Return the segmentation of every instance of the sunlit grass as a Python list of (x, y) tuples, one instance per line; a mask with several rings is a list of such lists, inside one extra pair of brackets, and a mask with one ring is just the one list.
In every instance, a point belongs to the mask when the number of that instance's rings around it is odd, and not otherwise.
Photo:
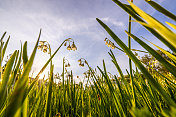
[[(89, 70), (84, 73), (86, 81), (76, 84), (72, 71), (68, 72), (66, 68), (70, 66), (69, 61), (64, 57), (62, 66), (63, 70), (60, 75), (55, 75), (53, 72), (55, 66), (53, 65), (52, 60), (59, 51), (62, 46), (68, 46), (64, 49), (76, 51), (77, 49), (73, 39), (69, 38), (63, 41), (53, 53), (51, 53), (51, 48), (48, 42), (41, 40), (40, 42), (41, 30), (40, 30), (38, 38), (32, 53), (29, 57), (27, 50), (27, 42), (24, 43), (19, 50), (15, 50), (4, 66), (2, 65), (10, 37), (5, 42), (6, 34), (5, 32), (1, 38), (1, 60), (0, 58), (1, 66), (0, 93), (0, 116), (5, 117), (12, 117), (14, 116), (19, 117), (23, 116), (38, 117), (58, 117), (62, 116), (77, 117), (81, 116), (94, 117), (106, 117), (143, 116), (176, 116), (176, 63), (176, 56), (168, 52), (155, 44), (151, 43), (154, 45), (171, 59), (171, 61), (169, 61), (164, 58), (141, 39), (130, 32), (131, 28), (126, 32), (129, 38), (134, 40), (146, 50), (142, 51), (137, 49), (131, 49), (130, 45), (125, 45), (121, 39), (105, 24), (101, 20), (97, 18), (98, 23), (103, 27), (112, 38), (114, 40), (104, 39), (106, 45), (115, 51), (121, 51), (129, 57), (129, 61), (131, 61), (135, 64), (136, 68), (130, 67), (126, 74), (123, 73), (112, 50), (110, 50), (109, 54), (119, 76), (110, 74), (106, 66), (106, 60), (102, 62), (103, 66), (101, 69), (98, 65), (97, 70), (90, 67), (89, 63), (86, 59), (82, 58), (78, 60), (79, 67), (87, 67)], [(147, 14), (132, 3), (129, 5), (124, 4), (117, 0), (112, 0), (138, 22), (148, 30), (169, 48), (174, 54), (176, 51), (175, 46), (176, 34), (151, 16)], [(48, 53), (50, 57), (37, 74), (32, 79), (29, 73), (30, 73), (37, 50), (41, 50), (45, 53)], [(141, 62), (140, 58), (135, 55), (134, 51), (139, 52), (149, 53), (157, 60), (151, 62), (148, 66)], [(175, 15), (167, 11), (156, 3), (150, 0), (149, 4), (157, 10), (175, 21)], [(161, 64), (170, 72), (160, 74), (160, 71), (154, 69), (156, 61)], [(42, 73), (44, 73), (47, 66), (51, 67), (50, 68), (48, 77), (43, 78)], [(55, 82), (55, 79), (60, 79), (58, 83)], [(168, 25), (175, 27), (174, 23)]]

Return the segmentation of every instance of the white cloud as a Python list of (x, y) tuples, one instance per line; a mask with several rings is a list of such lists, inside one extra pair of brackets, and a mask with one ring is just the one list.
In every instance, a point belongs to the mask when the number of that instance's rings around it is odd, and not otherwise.
[(113, 25), (119, 27), (123, 30), (126, 28), (124, 22), (122, 21), (118, 21), (114, 18), (106, 17), (102, 17), (104, 18), (100, 18), (101, 20), (105, 22)]

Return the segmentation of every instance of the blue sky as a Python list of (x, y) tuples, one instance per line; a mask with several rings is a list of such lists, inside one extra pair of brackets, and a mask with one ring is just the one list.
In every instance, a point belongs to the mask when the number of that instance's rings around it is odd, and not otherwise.
[[(127, 36), (124, 31), (128, 29), (128, 15), (118, 6), (114, 2), (110, 0), (4, 0), (0, 0), (0, 16), (1, 14), (0, 23), (0, 35), (2, 35), (6, 30), (8, 35), (12, 36), (7, 49), (7, 53), (12, 53), (16, 49), (20, 49), (20, 39), (23, 43), (28, 40), (28, 57), (32, 50), (37, 39), (40, 28), (42, 28), (41, 40), (45, 40), (49, 42), (51, 46), (53, 52), (57, 49), (64, 39), (71, 37), (75, 40), (75, 43), (78, 49), (77, 51), (67, 51), (65, 47), (62, 47), (53, 60), (55, 73), (57, 72), (62, 73), (62, 60), (65, 56), (69, 61), (71, 65), (70, 71), (72, 69), (75, 76), (80, 75), (88, 69), (87, 67), (79, 67), (77, 60), (80, 58), (84, 58), (87, 60), (91, 67), (96, 68), (94, 67), (98, 66), (102, 67), (102, 60), (104, 59), (106, 63), (107, 70), (114, 74), (118, 74), (115, 68), (111, 62), (110, 58), (108, 54), (110, 48), (107, 47), (104, 43), (104, 38), (108, 38), (113, 41), (110, 37), (105, 31), (98, 23), (95, 18), (99, 18), (105, 23), (127, 44)], [(159, 18), (161, 22), (168, 21), (175, 23), (154, 10), (143, 0), (134, 0), (134, 3), (142, 9), (156, 18)], [(136, 23), (132, 23), (132, 32), (139, 37), (142, 36), (151, 41), (158, 44), (160, 46), (165, 48), (165, 46), (159, 42), (152, 35), (139, 25)], [(49, 55), (45, 54), (38, 50), (31, 73), (34, 72), (34, 75), (40, 70), (45, 63), (49, 57)], [(128, 59), (126, 55), (122, 53), (117, 50), (113, 50), (113, 51), (117, 58), (118, 62), (122, 69), (125, 74), (125, 69), (128, 69)], [(176, 0), (154, 0), (157, 2), (175, 14), (176, 14)], [(142, 49), (138, 44), (132, 41), (132, 48)], [(127, 3), (126, 0), (121, 0), (122, 2)], [(44, 72), (47, 73), (47, 70)]]

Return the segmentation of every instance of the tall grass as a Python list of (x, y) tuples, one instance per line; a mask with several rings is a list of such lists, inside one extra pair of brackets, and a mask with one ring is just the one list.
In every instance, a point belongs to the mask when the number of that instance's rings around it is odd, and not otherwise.
[[(22, 45), (20, 50), (15, 50), (6, 64), (7, 65), (2, 66), (2, 62), (4, 58), (10, 37), (5, 41), (6, 33), (3, 34), (1, 38), (1, 60), (0, 58), (1, 66), (0, 98), (0, 116), (5, 117), (12, 117), (14, 116), (19, 117), (23, 116), (24, 117), (30, 116), (31, 117), (54, 117), (67, 116), (74, 117), (85, 116), (89, 117), (94, 116), (103, 117), (114, 116), (112, 117), (121, 116), (165, 116), (176, 116), (176, 81), (175, 83), (176, 75), (176, 69), (175, 65), (176, 57), (154, 44), (153, 44), (170, 58), (172, 62), (167, 61), (141, 39), (131, 33), (130, 28), (126, 32), (129, 37), (129, 45), (125, 45), (121, 39), (105, 24), (101, 20), (97, 18), (98, 23), (103, 27), (121, 49), (128, 55), (130, 61), (132, 61), (136, 66), (135, 70), (130, 67), (130, 72), (126, 75), (130, 77), (130, 81), (125, 76), (122, 71), (114, 54), (110, 49), (109, 55), (120, 76), (113, 75), (109, 75), (105, 61), (103, 61), (103, 68), (97, 67), (101, 74), (99, 74), (91, 68), (87, 61), (85, 63), (89, 69), (89, 74), (85, 77), (89, 79), (86, 84), (81, 83), (76, 84), (73, 78), (73, 73), (70, 74), (69, 77), (65, 77), (64, 58), (63, 61), (63, 67), (62, 82), (57, 84), (53, 82), (54, 75), (53, 71), (54, 67), (52, 60), (56, 54), (67, 40), (64, 41), (57, 49), (50, 57), (46, 63), (41, 69), (33, 81), (28, 77), (35, 57), (41, 33), (41, 29), (31, 56), (28, 59), (27, 48), (27, 41)], [(169, 29), (169, 28), (140, 9), (131, 2), (129, 5), (124, 4), (117, 0), (112, 0), (139, 23), (148, 30), (175, 53), (175, 45), (176, 34)], [(141, 61), (135, 56), (130, 47), (130, 40), (131, 38), (141, 45), (146, 51), (155, 57), (162, 65), (168, 69), (169, 74), (161, 74), (160, 71), (153, 72), (149, 72)], [(171, 13), (156, 3), (150, 0), (151, 1), (146, 1), (154, 8), (168, 17), (176, 21), (175, 15)], [(50, 62), (50, 75), (48, 79), (38, 83), (39, 76), (49, 64)], [(169, 23), (169, 26), (175, 27), (174, 24)]]

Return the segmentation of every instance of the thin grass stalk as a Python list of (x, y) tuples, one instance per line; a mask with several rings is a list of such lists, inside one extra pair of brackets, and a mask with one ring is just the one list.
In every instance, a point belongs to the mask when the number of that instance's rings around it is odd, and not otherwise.
[(100, 20), (97, 17), (97, 20), (100, 24), (109, 34), (116, 42), (125, 52), (133, 61), (136, 65), (141, 71), (149, 81), (152, 85), (152, 86), (156, 88), (159, 93), (160, 93), (168, 104), (174, 107), (176, 107), (176, 105), (170, 97), (164, 90), (156, 81), (152, 76), (146, 69), (142, 64), (136, 57), (123, 42), (116, 36), (114, 32), (112, 32), (112, 30)]
[(53, 77), (53, 66), (54, 68), (53, 64), (50, 71), (50, 78), (48, 87), (47, 92), (47, 93), (46, 107), (44, 108), (46, 108), (45, 113), (45, 117), (49, 117), (49, 116), (51, 112), (50, 111), (51, 103), (52, 95), (52, 91), (53, 79), (52, 81)]
[[(134, 107), (136, 107), (136, 99), (134, 86), (134, 82), (133, 75), (132, 70), (133, 72), (132, 67), (132, 62), (130, 58), (129, 57), (129, 62), (130, 74), (131, 84), (132, 86), (133, 98)], [(129, 20), (128, 27), (129, 25), (128, 30), (131, 34), (131, 22), (132, 18), (130, 14), (129, 16)], [(132, 37), (128, 36), (128, 47), (131, 51), (131, 38)], [(133, 0), (130, 1), (133, 2)]]
[(144, 0), (149, 4), (155, 9), (168, 17), (175, 21), (176, 21), (176, 16), (161, 6), (155, 2), (151, 0)]
[[(168, 39), (166, 39), (162, 36), (156, 31), (155, 30), (144, 25), (144, 27), (156, 37), (161, 41), (174, 52), (176, 53), (176, 48), (171, 44), (166, 40)], [(112, 0), (125, 11), (130, 15), (136, 20), (140, 22), (146, 23), (144, 22), (146, 21), (144, 21), (134, 12), (123, 4), (118, 0)]]
[(112, 84), (109, 79), (107, 75), (106, 69), (104, 61), (103, 62), (104, 69), (105, 75), (103, 72), (98, 66), (98, 68), (105, 79), (108, 85), (109, 89), (109, 90), (112, 94), (112, 96), (113, 96), (115, 100), (116, 108), (119, 114), (119, 116), (126, 116), (123, 109), (121, 104), (120, 103), (119, 98), (118, 100), (116, 93), (115, 95), (115, 91), (112, 85)]

